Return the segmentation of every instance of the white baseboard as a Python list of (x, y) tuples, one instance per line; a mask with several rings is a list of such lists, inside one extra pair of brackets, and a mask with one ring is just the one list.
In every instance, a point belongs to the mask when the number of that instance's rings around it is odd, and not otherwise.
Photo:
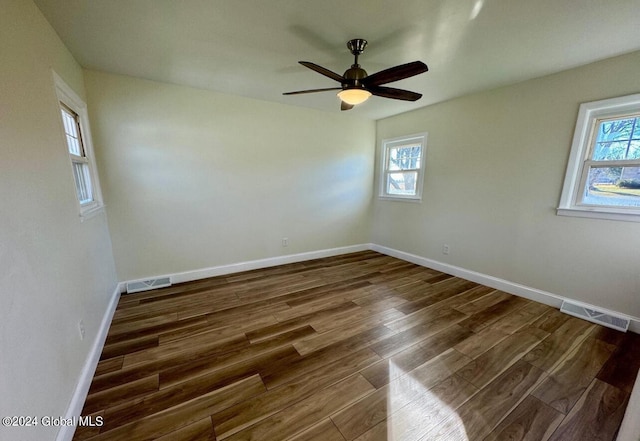
[[(102, 352), (115, 310), (124, 287), (124, 283), (119, 283), (116, 287), (108, 304), (95, 339), (88, 354), (77, 384), (65, 416), (65, 420), (80, 416), (98, 363)], [(66, 426), (62, 425), (57, 435), (56, 441), (71, 441), (77, 427), (73, 425)]]
[(629, 330), (640, 334), (640, 318), (631, 316), (620, 312), (589, 304), (541, 290), (506, 280), (452, 265), (383, 246), (375, 244), (371, 244), (371, 250), (407, 261), (422, 266), (430, 268), (468, 280), (515, 295), (554, 307), (559, 308), (564, 300), (592, 309), (598, 310), (607, 313), (628, 318), (630, 322)]
[(145, 280), (165, 277), (169, 277), (172, 283), (180, 283), (235, 273), (287, 264), (334, 256), (362, 251), (371, 250), (371, 244), (359, 244), (355, 245), (314, 251), (273, 257), (218, 266), (170, 274), (156, 275), (144, 278), (126, 281), (124, 284)]

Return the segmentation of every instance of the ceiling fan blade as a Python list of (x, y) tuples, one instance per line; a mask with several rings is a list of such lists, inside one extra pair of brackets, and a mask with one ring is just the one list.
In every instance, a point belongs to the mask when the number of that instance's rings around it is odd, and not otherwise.
[(305, 61), (299, 61), (300, 64), (323, 75), (341, 83), (343, 82), (343, 76), (336, 73), (314, 63)]
[(375, 86), (377, 87), (368, 87), (367, 89), (374, 95), (387, 98), (409, 101), (415, 101), (421, 98), (422, 94), (410, 91), (395, 88), (385, 87)]
[(412, 62), (386, 69), (373, 74), (363, 79), (362, 81), (365, 86), (376, 86), (408, 78), (428, 71), (428, 68), (426, 64), (420, 61)]
[(354, 106), (354, 105), (346, 103), (347, 102), (341, 101), (341, 111), (344, 111), (352, 109)]
[(296, 91), (283, 93), (283, 95), (291, 95), (302, 94), (320, 92), (336, 90), (342, 90), (342, 88), (340, 87), (334, 87), (332, 88), (327, 88), (315, 89)]

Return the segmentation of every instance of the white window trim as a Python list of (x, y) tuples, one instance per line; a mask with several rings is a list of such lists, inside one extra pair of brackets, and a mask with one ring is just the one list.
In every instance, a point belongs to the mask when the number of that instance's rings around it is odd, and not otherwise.
[[(423, 191), (425, 170), (427, 141), (428, 132), (420, 133), (381, 140), (380, 155), (379, 194), (378, 198), (382, 200), (399, 201), (414, 202), (418, 203), (422, 201), (422, 195)], [(398, 195), (388, 194), (386, 190), (386, 180), (388, 156), (389, 148), (399, 144), (411, 143), (412, 142), (419, 142), (421, 149), (420, 167), (417, 170), (418, 174), (416, 186), (416, 195)]]
[(561, 197), (559, 206), (557, 210), (557, 215), (579, 217), (640, 222), (640, 208), (616, 207), (608, 207), (579, 204), (580, 196), (583, 186), (581, 181), (587, 178), (583, 176), (584, 163), (590, 150), (592, 132), (596, 119), (610, 117), (621, 114), (638, 112), (640, 108), (640, 94), (631, 95), (580, 104), (579, 111)]
[[(93, 146), (86, 103), (73, 91), (56, 72), (52, 71), (56, 94), (58, 101), (63, 103), (78, 115), (81, 131), (83, 145), (86, 159), (89, 165), (89, 170), (91, 178), (93, 202), (81, 205), (77, 198), (76, 192), (74, 187), (79, 214), (81, 221), (90, 219), (104, 210), (104, 206), (101, 189), (98, 177)], [(66, 141), (62, 119), (60, 118), (61, 130), (64, 148), (66, 153), (70, 158), (69, 162), (73, 179), (73, 165)], [(58, 103), (58, 114), (60, 113)]]

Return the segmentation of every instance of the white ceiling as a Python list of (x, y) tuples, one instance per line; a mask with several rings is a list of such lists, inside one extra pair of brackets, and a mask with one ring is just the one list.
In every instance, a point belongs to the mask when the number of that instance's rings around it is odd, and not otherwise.
[(417, 60), (423, 61), (431, 68), (428, 73), (387, 85), (423, 93), (423, 99), (413, 103), (375, 97), (348, 112), (362, 117), (379, 119), (472, 92), (495, 87), (563, 70), (640, 49), (640, 0), (321, 0), (34, 0), (81, 65), (88, 68), (207, 89), (264, 100), (339, 112), (339, 102), (334, 92), (289, 96), (281, 95), (286, 91), (339, 86), (335, 82), (298, 64), (298, 60), (311, 61), (342, 74), (354, 60), (346, 47), (346, 40), (365, 37), (369, 44), (359, 63), (370, 74), (395, 65)]

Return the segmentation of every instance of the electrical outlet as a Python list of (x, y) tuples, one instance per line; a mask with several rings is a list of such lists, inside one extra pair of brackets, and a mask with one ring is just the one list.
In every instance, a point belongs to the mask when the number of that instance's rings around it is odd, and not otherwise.
[(289, 241), (287, 237), (283, 237), (285, 238), (282, 238), (282, 247), (288, 247), (289, 243)]
[(450, 248), (448, 244), (443, 244), (442, 249), (442, 253), (446, 255), (448, 255), (450, 252)]
[(85, 334), (85, 328), (83, 320), (80, 320), (78, 324), (78, 328), (80, 335), (81, 340), (84, 340)]

